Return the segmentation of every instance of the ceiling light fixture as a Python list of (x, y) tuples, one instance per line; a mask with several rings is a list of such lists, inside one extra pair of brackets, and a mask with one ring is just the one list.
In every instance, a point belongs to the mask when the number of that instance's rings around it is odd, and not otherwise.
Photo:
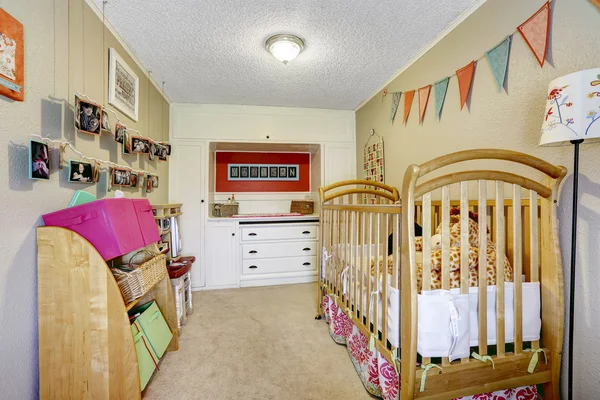
[(265, 45), (267, 50), (278, 60), (286, 64), (297, 57), (304, 47), (304, 41), (300, 38), (291, 34), (279, 34), (271, 37), (267, 40)]

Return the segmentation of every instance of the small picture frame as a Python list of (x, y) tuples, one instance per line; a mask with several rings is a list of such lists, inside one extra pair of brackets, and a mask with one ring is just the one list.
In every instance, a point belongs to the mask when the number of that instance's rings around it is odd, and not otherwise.
[(80, 132), (96, 135), (100, 135), (101, 131), (101, 121), (102, 107), (95, 103), (86, 100), (82, 100), (77, 95), (75, 98), (75, 114), (74, 112), (75, 120), (75, 128)]
[(288, 176), (288, 167), (279, 167), (279, 178), (287, 178)]
[(240, 167), (238, 166), (230, 166), (229, 171), (229, 177), (232, 178), (239, 178), (240, 176)]
[(149, 153), (150, 149), (150, 140), (141, 136), (132, 136), (131, 138), (132, 152), (135, 153), (142, 153), (144, 154)]
[(249, 167), (247, 166), (240, 166), (240, 178), (249, 178)]
[(268, 178), (269, 176), (269, 168), (266, 166), (261, 166), (260, 169), (260, 177), (261, 179)]
[(158, 188), (159, 186), (159, 177), (156, 175), (151, 175), (152, 185), (153, 188)]
[(69, 182), (76, 183), (83, 183), (90, 184), (94, 183), (93, 178), (93, 167), (91, 163), (82, 161), (76, 161), (70, 160), (69, 177)]
[(291, 178), (296, 178), (297, 176), (297, 167), (293, 166), (289, 166), (291, 167), (288, 167), (288, 177)]
[(120, 168), (113, 168), (111, 175), (111, 182), (113, 186), (131, 186), (131, 171), (126, 169)]
[(278, 167), (274, 166), (270, 166), (272, 167), (269, 167), (269, 177), (272, 178), (277, 178), (279, 177), (278, 172)]
[(125, 132), (127, 128), (126, 127), (126, 126), (120, 123), (116, 123), (115, 128), (115, 133), (114, 138), (115, 136), (115, 141), (119, 143), (123, 143), (124, 135)]
[(171, 156), (171, 144), (165, 144), (165, 145), (167, 149), (167, 156)]
[(160, 145), (160, 150), (158, 156), (159, 160), (162, 161), (167, 161), (168, 152), (167, 151), (167, 146), (163, 144)]
[(106, 110), (102, 109), (101, 128), (101, 132), (103, 133), (107, 133), (112, 134), (112, 133), (109, 116)]
[(259, 177), (259, 167), (257, 166), (250, 166), (250, 178), (254, 178), (255, 179)]
[(48, 144), (42, 141), (31, 139), (30, 142), (29, 179), (40, 180), (50, 180), (50, 174), (49, 151)]

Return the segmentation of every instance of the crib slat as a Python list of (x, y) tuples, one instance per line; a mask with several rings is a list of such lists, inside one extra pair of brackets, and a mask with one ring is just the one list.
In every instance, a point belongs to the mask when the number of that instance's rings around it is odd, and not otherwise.
[[(382, 341), (384, 345), (387, 349), (387, 299), (388, 277), (388, 245), (387, 234), (389, 231), (389, 215), (385, 213), (385, 229), (386, 235), (383, 242), (384, 244), (383, 248), (384, 252), (382, 256), (383, 260), (382, 283), (382, 301), (381, 318), (382, 322), (381, 327), (382, 337)], [(379, 216), (380, 220), (382, 218), (382, 214), (380, 212)]]
[(366, 271), (365, 266), (366, 263), (365, 258), (365, 253), (366, 245), (365, 241), (366, 223), (366, 213), (361, 212), (361, 222), (362, 220), (360, 236), (361, 234), (360, 261), (360, 305), (359, 309), (361, 318), (360, 317), (361, 322), (366, 323), (365, 314), (365, 300), (363, 294), (365, 290), (365, 274), (370, 275), (370, 271)]
[(521, 203), (521, 187), (518, 185), (513, 185), (513, 263), (514, 285), (514, 315), (515, 337), (514, 348), (516, 354), (522, 353), (523, 348), (522, 341), (522, 236)]
[(372, 259), (373, 261), (374, 253), (372, 248), (373, 242), (373, 213), (369, 213), (368, 236), (367, 250), (368, 254), (367, 260), (368, 270), (367, 288), (368, 287), (366, 298), (366, 305), (365, 312), (367, 316), (367, 328), (372, 332), (371, 327), (370, 329), (372, 319), (371, 304), (372, 280), (371, 270), (370, 265)]
[(431, 247), (429, 237), (430, 239), (432, 235), (431, 224), (433, 207), (431, 207), (431, 193), (428, 193), (423, 196), (423, 205), (422, 246), (422, 290), (431, 290)]
[(400, 256), (399, 252), (400, 246), (401, 224), (400, 215), (395, 214), (393, 218), (394, 218), (393, 236), (393, 267), (392, 286), (395, 288), (399, 288), (399, 283), (398, 279), (400, 270)]
[(350, 222), (351, 229), (350, 230), (350, 248), (351, 252), (350, 257), (350, 266), (348, 274), (349, 280), (349, 309), (354, 312), (355, 308), (355, 304), (356, 298), (355, 294), (356, 290), (356, 249), (357, 243), (355, 239), (357, 230), (356, 212), (352, 211), (350, 214), (351, 221)]
[(461, 262), (460, 269), (460, 289), (461, 294), (469, 294), (469, 251), (470, 247), (469, 242), (469, 224), (468, 201), (469, 191), (468, 182), (461, 182), (460, 187), (461, 192), (460, 207), (460, 225), (461, 233), (460, 244), (461, 242), (460, 251)]
[(487, 355), (487, 231), (486, 180), (479, 180), (478, 201), (479, 243), (478, 276), (478, 284), (479, 294), (478, 292), (479, 308), (479, 353), (482, 355)]
[(495, 209), (496, 213), (496, 222), (495, 226), (497, 251), (496, 254), (496, 304), (497, 316), (496, 321), (497, 343), (497, 356), (502, 358), (505, 354), (505, 297), (504, 284), (505, 280), (504, 271), (505, 247), (505, 232), (504, 209), (503, 205), (504, 201), (504, 181), (496, 181), (496, 205)]
[(378, 335), (379, 309), (379, 305), (378, 298), (379, 300), (380, 291), (379, 278), (381, 273), (380, 269), (381, 247), (381, 213), (376, 213), (376, 224), (375, 247), (375, 275), (374, 282), (376, 294), (373, 299), (374, 303), (373, 306), (374, 314), (372, 322), (374, 327), (373, 328), (377, 337)]
[(442, 290), (449, 290), (450, 288), (450, 232), (450, 191), (448, 186), (444, 186), (442, 189), (442, 233), (441, 231), (442, 239)]
[[(538, 193), (530, 189), (529, 206), (530, 215), (529, 220), (530, 225), (528, 229), (530, 233), (530, 269), (530, 282), (539, 282), (539, 233), (538, 226), (539, 228), (538, 211)], [(537, 349), (539, 348), (539, 341), (532, 341), (532, 348)]]

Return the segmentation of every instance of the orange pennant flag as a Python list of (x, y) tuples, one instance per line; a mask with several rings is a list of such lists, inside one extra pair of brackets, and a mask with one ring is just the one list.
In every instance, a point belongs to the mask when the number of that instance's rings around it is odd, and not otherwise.
[(433, 86), (429, 85), (428, 85), (418, 90), (419, 113), (419, 123), (423, 124), (422, 123), (427, 105), (430, 93), (431, 87)]
[(410, 111), (415, 93), (415, 90), (411, 90), (406, 92), (405, 91), (404, 104), (404, 112), (403, 123), (406, 124)]
[(520, 33), (534, 54), (541, 68), (543, 66), (546, 58), (548, 37), (550, 28), (550, 2), (547, 2), (531, 17), (525, 22), (517, 28)]
[(475, 65), (475, 61), (473, 61), (466, 66), (456, 71), (457, 78), (458, 78), (460, 97), (461, 107), (461, 111), (466, 103), (470, 90), (474, 72)]

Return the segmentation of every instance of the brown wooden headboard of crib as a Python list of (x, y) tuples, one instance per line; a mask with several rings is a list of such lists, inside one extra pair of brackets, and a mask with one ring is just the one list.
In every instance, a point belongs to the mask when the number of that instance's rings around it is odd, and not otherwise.
[[(559, 184), (567, 173), (564, 167), (556, 166), (529, 155), (508, 150), (485, 149), (458, 152), (435, 159), (420, 165), (409, 165), (404, 177), (402, 192), (402, 208), (416, 211), (402, 215), (401, 322), (401, 399), (426, 398), (449, 398), (532, 384), (545, 384), (545, 398), (559, 398), (559, 383), (563, 334), (564, 302), (561, 258), (558, 242), (558, 220), (556, 212)], [(514, 347), (508, 351), (505, 341), (505, 321), (504, 262), (496, 262), (495, 278), (496, 286), (496, 348), (492, 356), (495, 366), (470, 358), (464, 358), (450, 363), (447, 358), (442, 358), (443, 373), (430, 373), (427, 378), (427, 387), (422, 393), (418, 389), (423, 370), (417, 368), (417, 318), (418, 314), (417, 271), (414, 221), (421, 220), (424, 239), (434, 234), (433, 228), (441, 222), (441, 289), (450, 289), (450, 211), (453, 206), (476, 212), (478, 229), (478, 355), (489, 355), (487, 309), (487, 259), (488, 245), (487, 232), (489, 226), (496, 249), (497, 260), (503, 260), (506, 253), (513, 268), (514, 302)], [(538, 366), (532, 374), (526, 370), (532, 355), (523, 351), (522, 289), (524, 266), (527, 282), (540, 282), (542, 325), (541, 341), (533, 341), (530, 346), (535, 350), (542, 345), (548, 356), (548, 364)], [(469, 246), (460, 246), (460, 294), (469, 294)], [(423, 239), (422, 260), (422, 290), (432, 287), (431, 272), (430, 242)], [(469, 213), (460, 211), (460, 243), (469, 243)], [(482, 170), (469, 168), (463, 162), (478, 161), (498, 168)], [(450, 166), (450, 173), (439, 176), (438, 171)], [(423, 358), (422, 363), (427, 364), (431, 360)]]

